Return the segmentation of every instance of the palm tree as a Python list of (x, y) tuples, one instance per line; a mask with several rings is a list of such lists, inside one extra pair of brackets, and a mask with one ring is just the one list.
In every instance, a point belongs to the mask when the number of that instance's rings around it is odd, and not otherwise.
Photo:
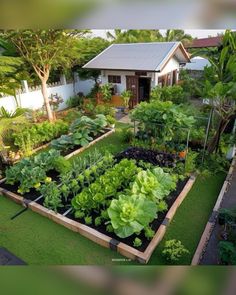
[(166, 31), (166, 35), (164, 36), (163, 36), (162, 40), (168, 42), (175, 41), (179, 41), (183, 43), (184, 44), (188, 43), (188, 42), (192, 41), (193, 37), (191, 35), (187, 34), (186, 35), (184, 30), (176, 30), (170, 29)]

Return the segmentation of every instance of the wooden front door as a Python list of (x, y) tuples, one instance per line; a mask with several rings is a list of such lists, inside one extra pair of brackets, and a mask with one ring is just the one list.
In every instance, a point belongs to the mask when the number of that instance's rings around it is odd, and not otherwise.
[(132, 96), (130, 100), (130, 108), (132, 108), (136, 105), (138, 104), (138, 76), (126, 76), (126, 89), (131, 91), (132, 92)]

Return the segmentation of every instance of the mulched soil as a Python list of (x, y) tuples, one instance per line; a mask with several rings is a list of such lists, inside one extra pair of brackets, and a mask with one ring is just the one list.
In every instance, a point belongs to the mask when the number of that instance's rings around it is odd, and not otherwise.
[[(94, 212), (89, 216), (92, 216), (93, 223), (89, 226), (106, 235), (120, 242), (122, 242), (132, 247), (133, 247), (133, 242), (136, 237), (140, 238), (143, 242), (141, 247), (137, 247), (138, 250), (144, 252), (148, 246), (151, 240), (147, 240), (145, 236), (143, 230), (139, 236), (135, 234), (127, 238), (123, 239), (119, 238), (118, 236), (113, 233), (110, 233), (106, 231), (106, 226), (107, 225), (103, 224), (97, 227), (94, 224), (94, 219), (100, 215), (95, 212)], [(168, 206), (168, 210), (169, 210), (183, 189), (186, 184), (188, 180), (187, 178), (186, 180), (179, 182), (175, 191), (172, 192), (166, 200)], [(154, 232), (156, 232), (162, 223), (165, 218), (167, 212), (162, 213), (158, 214), (158, 218), (157, 218), (151, 223), (151, 227)], [(83, 224), (85, 224), (84, 220), (75, 218), (73, 213), (71, 211), (66, 217)]]
[(122, 152), (117, 155), (116, 154), (116, 159), (121, 160), (119, 159), (125, 158), (138, 160), (142, 160), (146, 162), (148, 162), (154, 165), (162, 167), (174, 167), (176, 162), (178, 158), (176, 155), (157, 151), (149, 149), (147, 149), (136, 147), (129, 147), (129, 148)]
[[(68, 154), (72, 153), (77, 150), (83, 147), (80, 145), (75, 146), (73, 149), (72, 149), (61, 151), (61, 155), (64, 156), (68, 155)], [(104, 131), (99, 133), (97, 136), (93, 137), (93, 141), (100, 137), (101, 136), (109, 132), (110, 131), (112, 130), (110, 129), (104, 129)]]
[[(36, 189), (31, 189), (30, 192), (26, 193), (23, 195), (20, 196), (24, 197), (24, 198), (32, 201), (39, 197), (41, 195), (40, 192), (35, 190)], [(19, 185), (19, 183), (17, 183), (13, 185), (8, 184), (5, 182), (1, 184), (0, 183), (1, 188), (3, 188), (16, 194), (21, 195), (17, 192)], [(51, 179), (57, 181), (59, 180), (58, 173), (56, 171), (52, 170), (46, 173), (48, 177), (49, 177), (53, 178)]]

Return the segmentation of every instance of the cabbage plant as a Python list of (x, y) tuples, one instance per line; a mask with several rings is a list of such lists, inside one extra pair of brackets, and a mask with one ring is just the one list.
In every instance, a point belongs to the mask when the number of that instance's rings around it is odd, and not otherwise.
[(120, 195), (118, 199), (113, 199), (108, 210), (108, 214), (111, 220), (112, 227), (113, 227), (116, 235), (121, 238), (125, 238), (130, 236), (135, 233), (140, 233), (142, 229), (149, 225), (149, 223), (153, 221), (156, 217), (157, 207), (155, 203), (153, 202), (135, 195), (127, 196), (129, 195)]
[(162, 168), (158, 167), (152, 170), (148, 170), (139, 172), (132, 187), (132, 193), (146, 198), (157, 203), (159, 203), (164, 198), (169, 195), (170, 192), (175, 189), (176, 185), (176, 180), (169, 173), (165, 173)]

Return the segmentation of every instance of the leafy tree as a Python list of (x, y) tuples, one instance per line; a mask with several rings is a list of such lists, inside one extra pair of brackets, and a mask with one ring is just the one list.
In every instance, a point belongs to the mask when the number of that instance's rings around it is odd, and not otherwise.
[(53, 121), (53, 113), (51, 108), (47, 91), (47, 82), (52, 69), (56, 69), (60, 67), (65, 68), (69, 68), (76, 58), (76, 52), (75, 47), (76, 37), (82, 36), (89, 31), (67, 30), (52, 29), (44, 30), (38, 30), (24, 30), (8, 31), (4, 33), (4, 37), (13, 43), (17, 52), (22, 58), (26, 62), (32, 67), (39, 78), (41, 82), (42, 92), (49, 121)]
[(97, 81), (101, 71), (97, 70), (84, 69), (81, 67), (101, 52), (107, 47), (108, 47), (110, 43), (109, 41), (99, 37), (94, 37), (96, 38), (82, 38), (78, 40), (76, 45), (79, 58), (79, 60), (77, 64), (74, 68), (74, 70), (78, 72), (80, 78), (85, 80), (88, 79), (93, 79), (97, 85)]
[(186, 43), (187, 43), (193, 39), (191, 35), (187, 34), (185, 34), (184, 30), (173, 30), (170, 29), (166, 31), (166, 35), (164, 36), (162, 40), (167, 42), (174, 41), (180, 41), (185, 44)]
[(23, 72), (22, 68), (23, 64), (24, 64), (22, 59), (21, 58), (16, 56), (16, 52), (15, 52), (11, 43), (5, 41), (0, 39), (0, 45), (3, 50), (2, 51), (2, 55), (0, 55), (0, 94), (3, 95), (9, 95), (14, 97), (17, 107), (19, 106), (19, 105), (16, 94), (16, 90), (20, 88), (21, 84), (20, 80), (23, 78)]
[(180, 41), (185, 43), (192, 40), (192, 36), (187, 34), (185, 34), (184, 30), (168, 30), (165, 32), (167, 33), (162, 35), (159, 30), (125, 30), (115, 29), (114, 32), (109, 31), (107, 32), (107, 36), (112, 42), (119, 43), (126, 43), (147, 42), (157, 42), (162, 41), (160, 42)]
[(235, 114), (236, 108), (235, 102), (236, 98), (236, 34), (228, 29), (224, 36), (222, 45), (215, 54), (204, 55), (209, 61), (211, 65), (205, 72), (205, 83), (204, 87), (203, 92), (204, 97), (208, 97), (211, 101), (211, 105), (214, 110), (218, 115), (220, 119), (215, 134), (211, 140), (208, 147), (208, 152), (212, 153), (216, 150), (221, 136), (232, 117)]

